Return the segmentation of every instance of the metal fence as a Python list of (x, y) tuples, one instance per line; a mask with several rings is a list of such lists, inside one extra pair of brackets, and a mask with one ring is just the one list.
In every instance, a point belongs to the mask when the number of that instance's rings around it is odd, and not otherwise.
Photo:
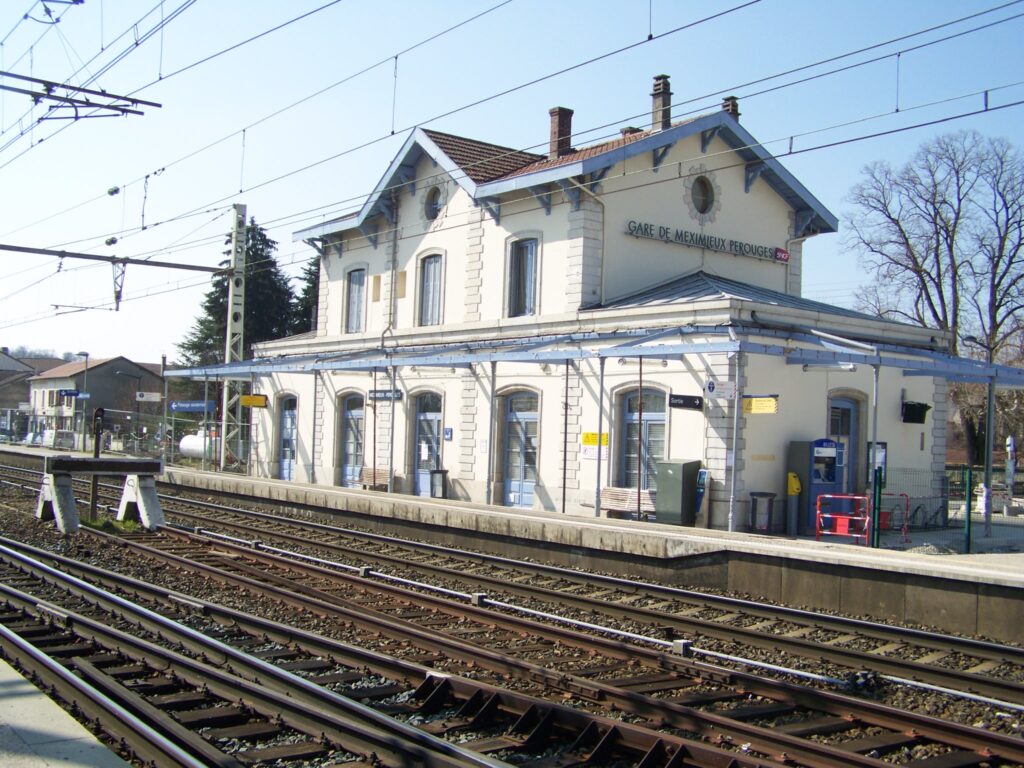
[(1003, 552), (1024, 551), (1024, 499), (1009, 492), (998, 477), (994, 477), (990, 511), (986, 513), (985, 494), (982, 482), (983, 475), (966, 466), (951, 466), (940, 472), (915, 469), (888, 468), (884, 475), (878, 502), (878, 535), (876, 541), (878, 547), (939, 553)]

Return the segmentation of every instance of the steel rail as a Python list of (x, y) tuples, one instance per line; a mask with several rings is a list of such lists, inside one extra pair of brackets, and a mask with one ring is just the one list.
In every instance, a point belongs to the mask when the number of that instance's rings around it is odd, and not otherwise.
[[(311, 647), (327, 655), (336, 655), (388, 673), (422, 679), (417, 694), (435, 707), (452, 694), (468, 704), (486, 697), (490, 707), (499, 707), (521, 720), (541, 706), (557, 714), (557, 727), (579, 734), (578, 743), (584, 744), (583, 736), (596, 728), (601, 736), (636, 754), (638, 761), (645, 756), (663, 754), (667, 760), (677, 754), (684, 765), (747, 768), (774, 766), (782, 768), (783, 763), (742, 754), (630, 724), (582, 712), (475, 681), (439, 674), (425, 667), (356, 648), (271, 621), (263, 620), (178, 593), (156, 590), (149, 585), (78, 563), (79, 567), (125, 585), (133, 584), (144, 591), (159, 593), (173, 605), (188, 605), (258, 633)], [(224, 697), (237, 698), (240, 690), (246, 698), (284, 708), (308, 698), (314, 709), (304, 715), (320, 714), (314, 724), (336, 739), (329, 713), (319, 712), (337, 694), (307, 696), (310, 690), (289, 689), (288, 695), (265, 691), (266, 678), (258, 685), (129, 636), (89, 618), (38, 599), (22, 591), (0, 584), (0, 595), (29, 613), (61, 615), (81, 634), (97, 642), (115, 645), (131, 658), (160, 664), (163, 668)], [(475, 759), (442, 761), (410, 751), (401, 765), (455, 766), (480, 765), (502, 766), (506, 764), (461, 750)], [(81, 590), (80, 580), (23, 556), (17, 559), (23, 567), (49, 582)], [(95, 599), (117, 605), (127, 612), (131, 605), (113, 596), (102, 596), (95, 587), (85, 592)], [(162, 633), (179, 643), (183, 638), (162, 622)], [(148, 623), (148, 609), (142, 609), (132, 617)], [(231, 656), (230, 665), (235, 672), (238, 656)], [(10, 555), (0, 546), (0, 555), (10, 559)], [(62, 562), (69, 559), (42, 552)]]
[[(365, 552), (317, 540), (316, 547), (359, 557), (384, 560), (398, 567), (419, 569), (502, 591), (630, 621), (671, 628), (676, 632), (696, 634), (730, 642), (738, 642), (762, 649), (787, 652), (800, 657), (827, 661), (856, 671), (869, 670), (895, 678), (902, 678), (1024, 705), (1024, 684), (1000, 678), (980, 675), (957, 669), (937, 667), (913, 661), (888, 657), (853, 648), (842, 648), (797, 637), (769, 634), (746, 627), (722, 624), (655, 610), (619, 604), (608, 600), (576, 595), (548, 588), (514, 584), (506, 580), (460, 572), (428, 563), (418, 563), (390, 555)], [(257, 535), (271, 536), (298, 546), (308, 547), (311, 539), (284, 532), (259, 531)], [(252, 535), (254, 530), (218, 519), (216, 525)], [(890, 628), (885, 637), (892, 643), (903, 637), (898, 629)], [(820, 614), (810, 614), (816, 626), (828, 625), (828, 621), (818, 621)], [(759, 616), (778, 619), (761, 606)], [(1024, 664), (1024, 651), (1018, 650), (1018, 663)], [(942, 648), (952, 652), (962, 649), (946, 644)], [(838, 623), (849, 631), (855, 627)], [(792, 616), (788, 608), (782, 615)], [(237, 544), (251, 543), (241, 539)]]
[[(229, 688), (245, 688), (247, 696), (272, 700), (275, 707), (302, 722), (309, 721), (344, 735), (346, 748), (354, 742), (361, 747), (352, 751), (391, 755), (395, 765), (403, 765), (409, 760), (429, 766), (478, 766), (498, 768), (502, 763), (432, 736), (257, 658), (71, 576), (4, 546), (0, 546), (0, 555), (18, 563), (38, 577), (67, 588), (109, 611), (129, 616), (141, 626), (163, 637), (170, 638), (215, 665), (230, 667), (236, 674), (223, 677)], [(210, 664), (198, 664), (185, 657), (131, 637), (78, 614), (71, 622), (77, 632), (87, 631), (95, 639), (103, 638), (121, 648), (132, 647), (142, 660), (158, 656), (182, 671), (190, 669), (202, 686), (203, 675), (214, 676)], [(260, 681), (260, 685), (245, 684), (235, 676), (241, 669), (252, 679)], [(10, 601), (18, 591), (0, 583), (0, 592)], [(58, 607), (57, 611), (72, 615)]]
[[(1024, 647), (950, 635), (922, 629), (893, 626), (879, 622), (820, 613), (813, 611), (643, 582), (600, 574), (590, 574), (562, 567), (518, 560), (319, 523), (169, 494), (161, 492), (160, 499), (218, 511), (227, 511), (238, 515), (340, 536), (346, 536), (448, 557), (461, 558), (519, 570), (529, 574), (545, 574), (586, 586), (605, 585), (633, 594), (644, 593), (664, 599), (697, 602), (704, 606), (743, 612), (765, 619), (784, 620), (808, 624), (815, 628), (845, 633), (854, 632), (885, 642), (913, 643), (934, 650), (972, 655), (983, 659), (1024, 665)], [(483, 575), (469, 574), (429, 563), (412, 561), (384, 553), (373, 553), (374, 559), (472, 581), (491, 588), (531, 596), (546, 590)], [(318, 546), (367, 558), (366, 551), (318, 540)], [(252, 529), (219, 519), (216, 524), (249, 533)], [(308, 545), (309, 540), (275, 531), (279, 537)], [(547, 589), (548, 594), (561, 599), (586, 599)], [(295, 507), (322, 514), (324, 510), (296, 503)], [(174, 513), (197, 518), (195, 513), (175, 509)], [(868, 652), (864, 661), (880, 658)], [(816, 651), (828, 646), (811, 644)], [(588, 603), (584, 609), (594, 610), (594, 603)], [(254, 498), (255, 502), (266, 503), (266, 499)], [(660, 618), (674, 615), (656, 613)], [(607, 601), (598, 601), (599, 605), (608, 606)], [(819, 658), (815, 651), (810, 657)]]
[[(228, 582), (274, 594), (280, 601), (322, 614), (336, 616), (368, 630), (416, 641), (422, 647), (436, 650), (533, 681), (539, 682), (646, 717), (656, 717), (664, 724), (697, 732), (710, 739), (726, 738), (745, 743), (766, 754), (783, 754), (809, 765), (879, 766), (883, 764), (875, 759), (710, 713), (706, 713), (612, 686), (588, 680), (495, 654), (465, 641), (440, 636), (408, 622), (386, 617), (364, 606), (349, 603), (327, 593), (304, 598), (298, 592), (317, 592), (280, 579), (281, 586), (273, 590), (255, 580), (260, 572), (253, 566), (251, 576), (236, 575), (180, 556), (156, 552), (165, 561), (200, 570)], [(574, 633), (561, 632), (565, 642), (589, 643), (610, 654), (614, 651), (645, 657), (655, 665), (727, 684), (778, 701), (901, 732), (914, 732), (928, 739), (971, 750), (989, 748), (1024, 761), (1024, 747), (1019, 740), (953, 724), (832, 693), (817, 691), (687, 660), (673, 655)], [(152, 552), (150, 547), (125, 541), (122, 545), (141, 552)], [(425, 596), (415, 593), (403, 593), (407, 602), (418, 601)], [(495, 617), (492, 613), (487, 623), (495, 624)]]
[[(818, 628), (847, 633), (853, 631), (888, 642), (913, 642), (932, 649), (969, 653), (988, 660), (1005, 660), (1024, 665), (1024, 647), (950, 635), (916, 628), (896, 627), (879, 622), (820, 613), (804, 609), (773, 605), (747, 599), (711, 594), (606, 575), (586, 573), (558, 566), (524, 561), (336, 526), (166, 494), (159, 494), (162, 499), (213, 510), (230, 512), (243, 516), (340, 536), (347, 536), (442, 556), (467, 559), (523, 571), (528, 574), (544, 574), (587, 586), (605, 585), (634, 594), (647, 592), (653, 597), (694, 602), (731, 611), (742, 611), (758, 617), (811, 624)], [(451, 568), (413, 561), (392, 555), (374, 553), (372, 557), (400, 565), (451, 574)], [(530, 588), (498, 579), (457, 572), (458, 577), (510, 591), (521, 590), (527, 595)], [(352, 553), (367, 556), (366, 551), (318, 540), (317, 545), (326, 548), (336, 547)], [(236, 526), (219, 518), (216, 523), (246, 531), (245, 526)], [(186, 511), (175, 510), (174, 514), (199, 517)], [(266, 503), (265, 499), (254, 498), (253, 502)], [(323, 510), (307, 509), (323, 514)], [(308, 508), (303, 505), (292, 505), (298, 508)]]
[(129, 748), (141, 760), (163, 766), (183, 768), (207, 768), (210, 764), (179, 747), (180, 742), (152, 728), (114, 700), (0, 623), (0, 646), (6, 659), (15, 664), (23, 674), (32, 676), (41, 685), (64, 701), (75, 705), (85, 717), (99, 724), (106, 733)]

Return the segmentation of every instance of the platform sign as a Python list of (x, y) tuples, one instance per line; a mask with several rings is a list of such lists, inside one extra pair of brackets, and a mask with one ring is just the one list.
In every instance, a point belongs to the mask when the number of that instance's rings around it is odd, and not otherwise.
[(264, 394), (250, 394), (240, 396), (240, 403), (242, 407), (261, 408), (268, 408), (268, 396)]
[(671, 408), (691, 410), (702, 411), (704, 407), (704, 398), (700, 396), (676, 394), (670, 394), (669, 399), (669, 405)]
[(216, 410), (216, 405), (215, 401), (171, 401), (169, 405), (170, 411), (177, 413), (190, 412), (188, 413), (196, 412), (200, 413), (207, 412), (212, 412)]
[(731, 381), (724, 381), (708, 380), (704, 386), (704, 393), (709, 399), (722, 400), (730, 400), (735, 399), (737, 392), (737, 386), (735, 382)]
[(58, 396), (61, 398), (74, 398), (79, 396), (79, 391), (76, 389), (58, 389)]
[(79, 392), (79, 393), (76, 397), (76, 399), (83, 400), (87, 400), (91, 398), (91, 394), (87, 392)]
[(161, 402), (163, 398), (162, 392), (140, 392), (136, 392), (136, 400), (139, 402)]
[(381, 400), (390, 401), (402, 401), (402, 391), (398, 389), (394, 389), (392, 390), (369, 390), (369, 399), (373, 401)]
[[(581, 457), (584, 459), (597, 459), (598, 455), (598, 432), (584, 432), (581, 436)], [(607, 432), (602, 432), (600, 438), (600, 454), (602, 460), (607, 460), (609, 455), (608, 451), (609, 441), (609, 436)]]

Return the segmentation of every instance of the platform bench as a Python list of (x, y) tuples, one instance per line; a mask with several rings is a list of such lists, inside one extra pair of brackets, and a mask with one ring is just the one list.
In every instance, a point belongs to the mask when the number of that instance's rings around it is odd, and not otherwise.
[[(601, 509), (606, 513), (609, 518), (628, 519), (637, 512), (637, 489), (629, 488), (606, 487), (601, 489), (600, 498)], [(656, 492), (649, 490), (640, 490), (640, 515), (654, 515), (656, 511)]]
[(389, 468), (379, 468), (363, 467), (360, 471), (358, 482), (364, 490), (387, 490), (389, 479)]

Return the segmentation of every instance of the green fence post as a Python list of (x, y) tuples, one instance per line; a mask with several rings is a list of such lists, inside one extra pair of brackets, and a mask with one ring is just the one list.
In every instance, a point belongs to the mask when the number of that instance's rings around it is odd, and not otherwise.
[(971, 465), (962, 470), (966, 477), (965, 488), (965, 508), (964, 547), (964, 554), (970, 554), (971, 550), (972, 514), (973, 486), (973, 474)]

